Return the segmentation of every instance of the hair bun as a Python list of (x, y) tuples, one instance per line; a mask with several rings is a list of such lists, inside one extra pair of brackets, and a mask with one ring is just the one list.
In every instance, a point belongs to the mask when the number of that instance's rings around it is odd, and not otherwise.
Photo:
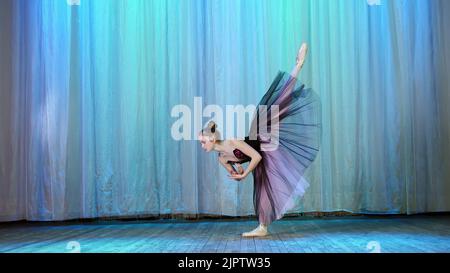
[(213, 133), (215, 133), (216, 125), (217, 124), (213, 121), (209, 121), (208, 126), (209, 130)]

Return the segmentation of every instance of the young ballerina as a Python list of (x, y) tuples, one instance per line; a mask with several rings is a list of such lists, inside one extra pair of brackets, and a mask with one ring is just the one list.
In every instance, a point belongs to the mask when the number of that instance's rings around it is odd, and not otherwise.
[[(260, 135), (259, 114), (254, 117), (249, 135), (243, 140), (230, 139), (222, 141), (215, 122), (210, 121), (206, 127), (200, 131), (198, 136), (203, 149), (208, 152), (215, 151), (219, 153), (219, 162), (229, 173), (229, 177), (239, 182), (252, 173), (254, 183), (253, 202), (259, 225), (255, 230), (241, 234), (245, 237), (267, 236), (269, 224), (278, 219), (282, 218), (283, 214), (294, 206), (294, 198), (303, 196), (309, 184), (303, 177), (305, 170), (313, 161), (318, 153), (321, 135), (321, 109), (319, 97), (310, 89), (306, 89), (297, 79), (298, 74), (303, 66), (308, 47), (304, 42), (298, 51), (296, 64), (290, 74), (279, 71), (266, 93), (258, 105), (267, 107), (264, 115), (270, 116), (273, 111), (271, 105), (277, 105), (276, 120), (271, 116), (270, 121), (263, 124), (269, 137)], [(267, 139), (277, 139), (277, 147), (273, 150), (273, 145)], [(241, 164), (246, 162), (250, 162), (245, 170)]]

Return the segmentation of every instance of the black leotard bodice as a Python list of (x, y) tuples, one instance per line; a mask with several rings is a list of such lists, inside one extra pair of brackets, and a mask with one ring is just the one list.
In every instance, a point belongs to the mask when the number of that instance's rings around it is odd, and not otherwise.
[[(240, 161), (236, 162), (232, 161), (227, 161), (230, 163), (243, 163), (251, 161), (251, 158), (238, 149), (234, 149), (233, 152), (233, 153), (237, 159), (238, 158)], [(244, 140), (244, 142), (251, 146), (254, 149), (259, 152), (260, 150), (260, 144), (259, 140), (251, 140), (250, 141), (249, 136), (246, 136)]]

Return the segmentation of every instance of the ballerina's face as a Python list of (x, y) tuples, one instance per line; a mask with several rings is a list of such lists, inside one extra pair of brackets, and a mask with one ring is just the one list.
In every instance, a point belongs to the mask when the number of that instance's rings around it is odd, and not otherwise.
[(198, 137), (201, 144), (202, 149), (203, 149), (207, 152), (208, 152), (212, 151), (214, 147), (214, 143), (212, 139), (208, 136), (203, 135), (199, 135)]

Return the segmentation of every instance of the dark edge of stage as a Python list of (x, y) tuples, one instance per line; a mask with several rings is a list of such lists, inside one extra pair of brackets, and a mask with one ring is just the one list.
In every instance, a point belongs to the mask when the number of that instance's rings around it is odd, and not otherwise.
[[(50, 220), (46, 221), (38, 220), (21, 220), (0, 222), (0, 227), (7, 227), (10, 225), (21, 225), (25, 224), (40, 225), (65, 225), (99, 223), (117, 224), (135, 222), (147, 222), (156, 223), (160, 222), (183, 223), (210, 221), (216, 221), (220, 222), (229, 221), (257, 221), (255, 215), (243, 216), (229, 216), (205, 214), (159, 214), (157, 215), (144, 215), (122, 216), (116, 216), (89, 218), (77, 218), (65, 220)], [(316, 212), (294, 213), (284, 215), (282, 219), (276, 220), (279, 221), (297, 219), (301, 220), (316, 219), (339, 219), (358, 218), (385, 219), (390, 217), (394, 217), (398, 218), (403, 217), (415, 217), (438, 216), (450, 216), (450, 212), (432, 212), (407, 214), (403, 213), (380, 213), (372, 212), (356, 213), (344, 211), (335, 211), (331, 212)]]

